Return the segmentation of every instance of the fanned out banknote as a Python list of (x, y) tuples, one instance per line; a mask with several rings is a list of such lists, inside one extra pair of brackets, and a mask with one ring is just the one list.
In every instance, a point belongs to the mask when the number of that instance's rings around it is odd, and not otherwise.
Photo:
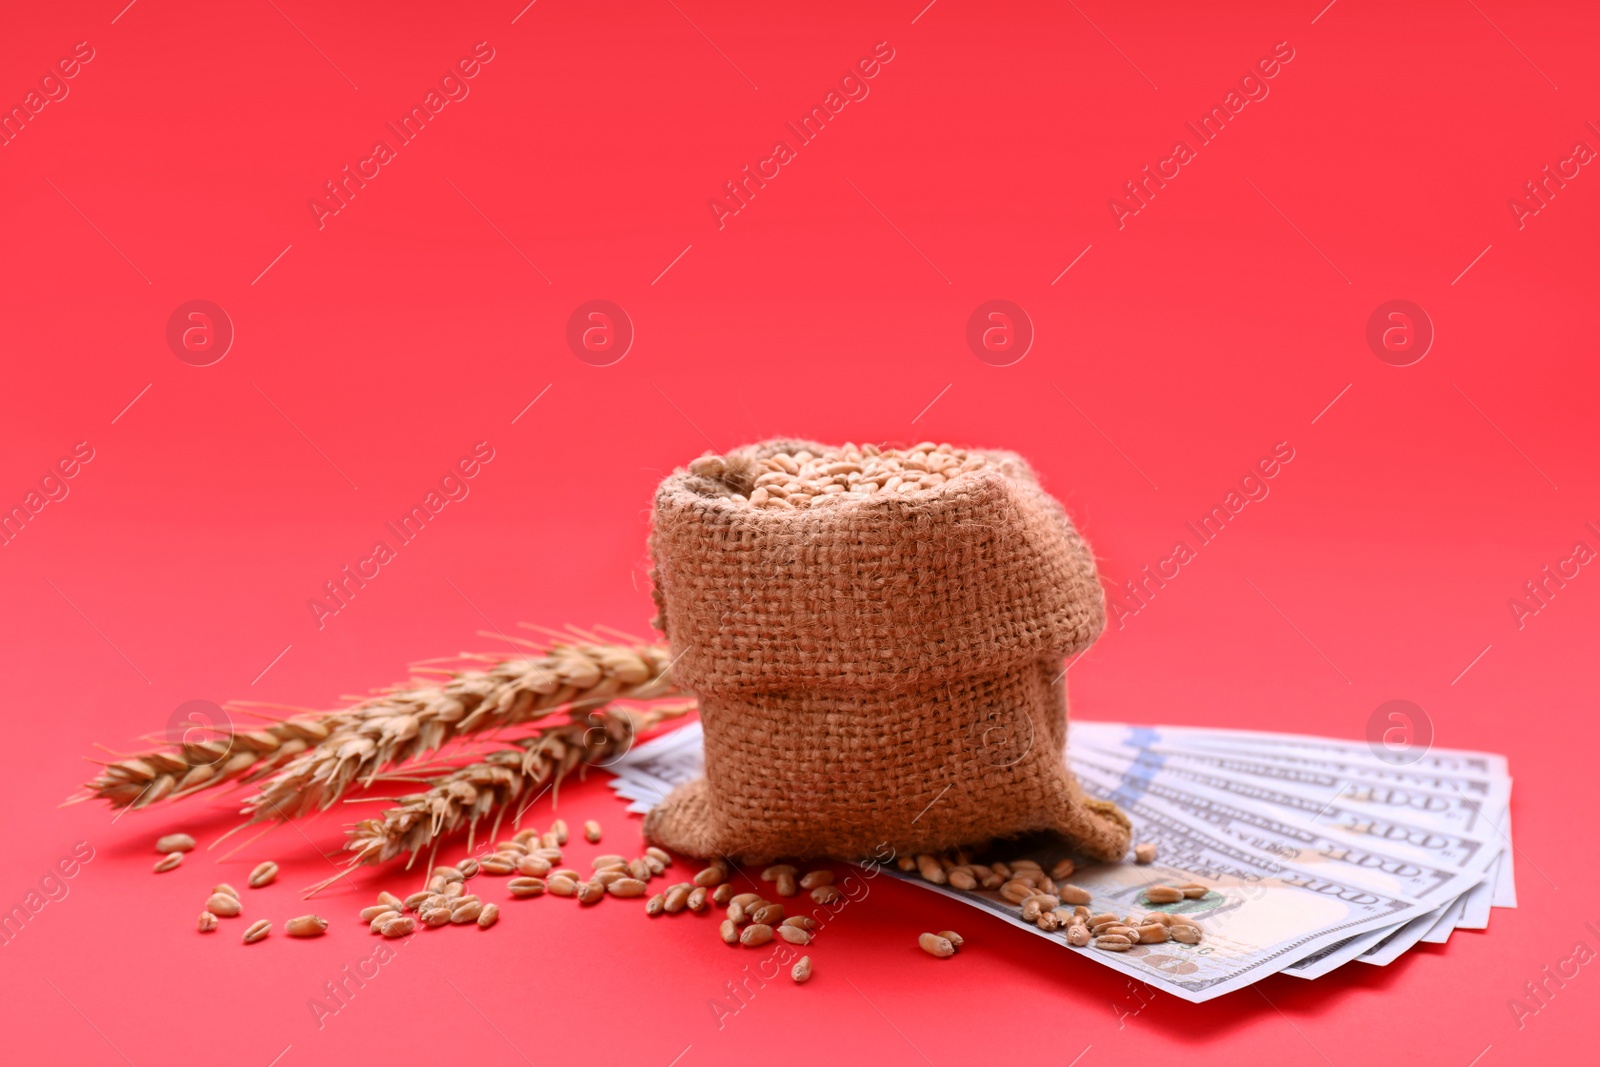
[[(976, 908), (1061, 945), (1063, 950), (1195, 1003), (1238, 990), (1276, 972), (1311, 980), (1352, 962), (1385, 966), (1420, 941), (1443, 943), (1456, 929), (1484, 929), (1493, 907), (1516, 907), (1509, 801), (1512, 784), (1504, 756), (1437, 748), (1397, 761), (1359, 741), (1263, 732), (1075, 722), (1070, 730), (1069, 763), (1087, 794), (1117, 802), (1133, 821), (1135, 841), (1155, 844), (1158, 859), (1152, 864), (1085, 862), (1058, 837), (1038, 835), (993, 843), (974, 858), (986, 862), (1034, 859), (1047, 869), (1065, 857), (1080, 862), (1070, 881), (1092, 894), (1091, 911), (1124, 914), (1152, 910), (1141, 895), (1148, 885), (1199, 882), (1209, 887), (1205, 896), (1165, 907), (1196, 920), (1206, 931), (1200, 945), (1141, 945), (1123, 953), (1068, 946), (1064, 932), (1041, 930), (995, 892), (934, 885), (888, 864), (884, 872)], [(609, 764), (613, 789), (644, 813), (703, 770), (700, 724), (692, 723), (638, 747)]]

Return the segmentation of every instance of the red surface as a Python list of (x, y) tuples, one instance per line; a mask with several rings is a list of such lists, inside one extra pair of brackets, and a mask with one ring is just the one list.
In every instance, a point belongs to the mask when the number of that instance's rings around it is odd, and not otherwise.
[[(1585, 829), (1596, 740), (1592, 670), (1600, 581), (1586, 565), (1520, 626), (1507, 602), (1600, 526), (1594, 422), (1597, 175), (1568, 161), (1578, 140), (1596, 149), (1596, 11), (1579, 3), (1111, 4), (751, 5), (711, 2), (432, 4), (110, 3), (13, 7), (0, 40), (0, 98), (18, 102), (81, 40), (94, 54), (0, 153), (4, 374), (0, 498), (9, 507), (85, 440), (94, 456), (0, 553), (0, 641), (10, 690), (0, 898), (16, 903), (80, 841), (94, 856), (0, 953), (7, 1056), (70, 1063), (431, 1063), (568, 1054), (646, 1064), (1079, 1062), (1544, 1063), (1589, 1041), (1600, 982), (1585, 966), (1519, 1029), (1506, 1002), (1593, 936), (1600, 865)], [(402, 874), (378, 873), (321, 904), (336, 926), (317, 943), (191, 932), (208, 885), (276, 857), (285, 877), (251, 897), (252, 914), (288, 918), (354, 809), (258, 841), (221, 868), (200, 853), (175, 874), (149, 874), (157, 833), (231, 826), (228, 808), (195, 803), (127, 816), (54, 805), (84, 778), (93, 741), (129, 748), (187, 700), (243, 697), (317, 705), (400, 678), (408, 660), (497, 643), (475, 632), (524, 620), (647, 626), (646, 512), (655, 480), (698, 452), (780, 432), (834, 440), (946, 440), (1012, 447), (1030, 456), (1091, 537), (1113, 587), (1155, 563), (1279, 441), (1295, 456), (1225, 530), (1071, 672), (1078, 715), (1360, 736), (1379, 702), (1405, 697), (1429, 711), (1440, 744), (1504, 751), (1512, 762), (1521, 908), (1381, 969), (1353, 964), (1314, 984), (1281, 977), (1198, 1009), (1160, 996), (1137, 1014), (1122, 977), (940, 899), (881, 881), (817, 943), (812, 984), (770, 983), (720, 1028), (708, 1005), (755, 955), (723, 947), (705, 917), (655, 921), (616, 901), (575, 916), (558, 900), (510, 904), (499, 929), (434, 932), (407, 947), (320, 1029), (307, 1001), (375, 945), (350, 914)], [(320, 628), (306, 604), (482, 440), (495, 456), (425, 531)], [(320, 230), (308, 202), (483, 40), (494, 58)], [(1282, 42), (1294, 58), (1120, 230), (1107, 203)], [(707, 203), (885, 40), (894, 58), (721, 229)], [(626, 308), (637, 338), (620, 363), (586, 366), (563, 340), (572, 309), (595, 298)], [(1025, 308), (1037, 337), (1020, 363), (989, 366), (966, 347), (967, 316), (993, 298)], [(1426, 308), (1437, 335), (1425, 359), (1396, 368), (1367, 348), (1368, 316), (1393, 298)], [(191, 367), (166, 347), (168, 316), (196, 298), (225, 308), (237, 337), (220, 363)], [(596, 815), (625, 846), (639, 825), (594, 781), (561, 794), (569, 822)], [(1548, 165), (1578, 172), (1521, 225), (1509, 202)], [(956, 925), (970, 946), (949, 962), (924, 957), (914, 934)]]

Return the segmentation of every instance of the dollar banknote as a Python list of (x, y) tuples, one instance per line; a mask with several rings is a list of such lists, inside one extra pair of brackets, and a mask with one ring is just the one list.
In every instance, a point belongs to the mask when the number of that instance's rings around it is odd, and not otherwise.
[[(1019, 908), (992, 892), (966, 892), (936, 885), (890, 870), (912, 884), (948, 895), (1103, 965), (1197, 1003), (1245, 986), (1289, 966), (1306, 954), (1366, 932), (1394, 926), (1429, 911), (1429, 906), (1412, 898), (1283, 861), (1242, 841), (1211, 833), (1153, 797), (1145, 797), (1130, 807), (1143, 839), (1155, 843), (1163, 859), (1160, 864), (1088, 864), (1073, 875), (1073, 883), (1091, 894), (1091, 910), (1124, 914), (1179, 909), (1201, 924), (1206, 932), (1201, 945), (1143, 945), (1121, 953), (1067, 946), (1063, 932), (1047, 932), (1022, 920)], [(612, 766), (619, 793), (645, 807), (659, 802), (672, 785), (698, 774), (698, 752), (689, 742), (691, 726), (680, 730), (670, 753), (643, 745)], [(1174, 905), (1151, 905), (1141, 896), (1148, 886), (1200, 881), (1211, 887), (1203, 898)], [(1066, 843), (1058, 839), (997, 846), (1007, 858), (1024, 855), (1048, 866), (1068, 855)]]
[[(1142, 791), (1162, 798), (1183, 811), (1191, 821), (1219, 829), (1269, 853), (1314, 869), (1335, 869), (1351, 881), (1409, 896), (1431, 906), (1449, 904), (1483, 884), (1484, 873), (1465, 871), (1419, 854), (1402, 855), (1304, 818), (1199, 786), (1188, 787), (1134, 764), (1119, 772), (1095, 760), (1096, 752), (1079, 750), (1072, 763), (1081, 781), (1121, 804)], [(1284, 970), (1286, 974), (1307, 978), (1318, 977), (1356, 958), (1402, 925), (1395, 924), (1307, 954)]]
[[(1070, 763), (1087, 793), (1116, 801), (1134, 822), (1136, 840), (1157, 845), (1158, 861), (1149, 865), (1080, 863), (1071, 880), (1091, 895), (1091, 910), (1124, 915), (1156, 910), (1182, 911), (1206, 929), (1201, 945), (1141, 945), (1123, 953), (1069, 946), (1062, 931), (1042, 931), (997, 893), (936, 886), (879, 858), (868, 864), (918, 887), (970, 905), (1138, 981), (1193, 1002), (1209, 1000), (1278, 973), (1312, 980), (1352, 961), (1386, 964), (1424, 938), (1440, 938), (1486, 914), (1509, 837), (1508, 811), (1503, 834), (1490, 823), (1494, 807), (1510, 797), (1503, 760), (1492, 754), (1442, 750), (1403, 768), (1363, 754), (1361, 742), (1237, 731), (1210, 732), (1093, 723), (1073, 725)], [(703, 770), (699, 724), (692, 722), (613, 761), (613, 788), (637, 811), (646, 811)], [(1033, 859), (1047, 868), (1072, 855), (1066, 842), (1049, 834), (990, 844), (974, 861)], [(1151, 906), (1142, 894), (1151, 885), (1199, 882), (1210, 887), (1203, 899)]]
[(1236, 779), (1267, 782), (1328, 802), (1334, 800), (1375, 809), (1424, 817), (1431, 824), (1477, 834), (1491, 840), (1498, 836), (1491, 814), (1504, 809), (1510, 796), (1508, 780), (1482, 780), (1414, 773), (1385, 766), (1366, 766), (1351, 760), (1272, 759), (1252, 752), (1231, 753), (1183, 748), (1160, 742), (1136, 743), (1090, 737), (1086, 743), (1095, 750), (1155, 766), (1179, 761)]
[(1079, 745), (1074, 759), (1090, 759), (1093, 752), (1121, 774), (1138, 762), (1142, 773), (1198, 786), (1282, 810), (1287, 818), (1312, 821), (1333, 830), (1371, 840), (1376, 845), (1403, 855), (1429, 856), (1439, 863), (1475, 873), (1486, 873), (1500, 851), (1500, 846), (1485, 835), (1494, 833), (1478, 810), (1436, 795), (1441, 811), (1412, 805), (1391, 790), (1348, 790), (1338, 785), (1315, 789), (1268, 775), (1238, 774), (1218, 760), (1140, 759), (1140, 751), (1119, 745)]
[[(1360, 766), (1395, 767), (1393, 752), (1367, 742), (1255, 731), (1162, 726), (1154, 727), (1076, 720), (1072, 725), (1072, 737), (1087, 740), (1092, 736), (1132, 742), (1148, 739), (1194, 749), (1257, 753), (1274, 760), (1335, 757)], [(1506, 758), (1500, 754), (1436, 747), (1405, 752), (1402, 766), (1410, 770), (1476, 779), (1482, 782), (1503, 781), (1508, 801), (1511, 782)], [(1492, 867), (1492, 906), (1502, 908), (1516, 907), (1515, 853), (1508, 808), (1485, 812), (1506, 842), (1502, 857)], [(1476, 915), (1486, 925), (1487, 914), (1480, 909)], [(1472, 926), (1470, 919), (1462, 924)]]
[[(1070, 728), (1073, 735), (1099, 733), (1126, 739), (1136, 736), (1147, 736), (1154, 740), (1166, 740), (1186, 747), (1231, 750), (1254, 748), (1278, 752), (1319, 753), (1346, 759), (1369, 758), (1396, 766), (1393, 761), (1380, 760), (1370, 742), (1294, 734), (1230, 729), (1164, 726), (1145, 726), (1090, 720), (1074, 720)], [(1505, 756), (1498, 754), (1429, 746), (1420, 752), (1407, 755), (1404, 766), (1422, 766), (1444, 773), (1462, 774), (1487, 778), (1510, 778)]]
[[(1153, 768), (1174, 762), (1191, 767), (1203, 767), (1233, 780), (1237, 789), (1251, 779), (1275, 781), (1304, 798), (1334, 796), (1353, 806), (1403, 812), (1442, 831), (1471, 827), (1486, 838), (1488, 853), (1484, 858), (1491, 882), (1470, 890), (1464, 907), (1448, 910), (1446, 924), (1429, 932), (1427, 937), (1445, 939), (1453, 927), (1485, 928), (1497, 883), (1506, 881), (1509, 849), (1508, 826), (1510, 778), (1483, 776), (1504, 763), (1483, 753), (1478, 765), (1492, 770), (1443, 774), (1432, 768), (1397, 767), (1367, 755), (1347, 757), (1324, 749), (1315, 754), (1274, 752), (1268, 756), (1263, 745), (1238, 744), (1212, 750), (1169, 739), (1158, 728), (1090, 726), (1074, 733), (1079, 759), (1088, 749)], [(1504, 893), (1501, 900), (1514, 905), (1514, 894)]]
[(1309, 820), (1288, 818), (1268, 807), (1201, 788), (1185, 789), (1160, 775), (1145, 777), (1136, 766), (1120, 771), (1098, 762), (1092, 753), (1079, 755), (1073, 765), (1081, 781), (1096, 783), (1097, 791), (1119, 803), (1143, 793), (1156, 796), (1184, 812), (1192, 822), (1233, 836), (1269, 854), (1310, 868), (1327, 869), (1332, 875), (1379, 890), (1437, 904), (1454, 899), (1483, 881), (1484, 874), (1465, 871), (1443, 862), (1386, 850), (1358, 837)]
[(1455, 906), (1455, 902), (1450, 902), (1433, 912), (1411, 921), (1390, 931), (1380, 940), (1356, 957), (1356, 962), (1384, 966), (1392, 962), (1416, 944), (1427, 933)]

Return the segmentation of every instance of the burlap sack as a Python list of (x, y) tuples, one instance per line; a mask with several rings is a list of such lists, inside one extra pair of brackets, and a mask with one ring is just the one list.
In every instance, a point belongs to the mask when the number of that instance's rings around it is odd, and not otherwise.
[(1059, 830), (1095, 859), (1120, 860), (1129, 845), (1129, 820), (1115, 805), (1085, 797), (1065, 763), (1066, 705), (1063, 659), (1091, 644), (1105, 624), (1103, 599), (1090, 549), (1020, 456), (985, 452), (989, 465), (934, 488), (803, 510), (757, 509), (729, 495), (748, 491), (755, 462), (777, 450), (825, 449), (807, 441), (768, 441), (729, 454), (730, 473), (718, 481), (679, 471), (658, 487), (651, 542), (660, 625), (672, 645), (674, 678), (698, 696), (705, 738), (705, 776), (676, 790), (645, 819), (645, 836), (663, 847), (699, 858), (860, 857), (930, 852), (1035, 830)]

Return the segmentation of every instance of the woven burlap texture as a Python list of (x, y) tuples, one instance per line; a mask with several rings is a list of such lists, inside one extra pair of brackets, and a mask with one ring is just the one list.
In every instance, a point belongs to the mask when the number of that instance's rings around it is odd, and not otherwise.
[(759, 509), (730, 496), (773, 451), (825, 450), (811, 441), (773, 440), (729, 453), (729, 484), (680, 471), (665, 479), (657, 491), (651, 545), (659, 619), (674, 652), (673, 679), (698, 696), (704, 732), (705, 775), (675, 791), (645, 819), (646, 838), (675, 851), (700, 858), (839, 857), (930, 852), (1038, 830), (1058, 830), (1094, 859), (1120, 860), (1129, 845), (1129, 820), (1114, 805), (1084, 796), (1065, 762), (1067, 708), (1063, 660), (1089, 646), (1105, 625), (1104, 603), (1090, 549), (1020, 456), (983, 451), (987, 465), (933, 488), (805, 509)]

